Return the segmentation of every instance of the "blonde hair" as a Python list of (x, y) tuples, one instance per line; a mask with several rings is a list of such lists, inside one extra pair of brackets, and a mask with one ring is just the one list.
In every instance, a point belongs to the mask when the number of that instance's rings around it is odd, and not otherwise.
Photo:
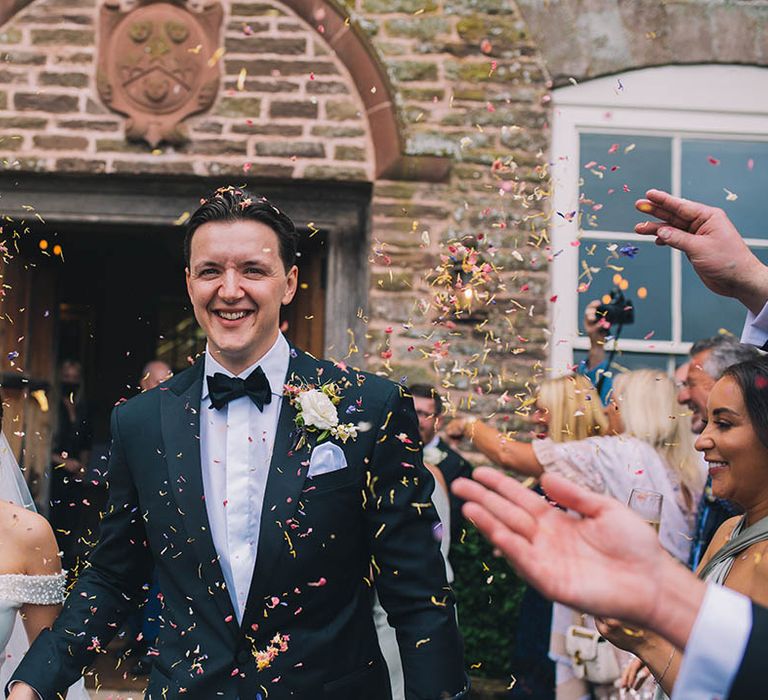
[(694, 497), (702, 490), (704, 478), (700, 468), (700, 462), (693, 446), (694, 439), (691, 429), (690, 416), (681, 416), (678, 409), (675, 386), (672, 379), (660, 371), (649, 369), (642, 369), (616, 375), (613, 384), (613, 399), (619, 406), (625, 433), (644, 441), (654, 447), (678, 477), (682, 486)]
[(550, 417), (548, 435), (554, 442), (564, 442), (583, 439), (594, 436), (606, 434), (608, 425), (599, 397), (592, 384), (587, 378), (581, 375), (573, 375), (543, 381), (539, 387), (538, 403), (541, 408), (548, 411)]

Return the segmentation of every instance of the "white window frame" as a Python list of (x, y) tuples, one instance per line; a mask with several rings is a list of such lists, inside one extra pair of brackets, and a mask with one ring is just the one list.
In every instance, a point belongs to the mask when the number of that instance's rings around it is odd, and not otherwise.
[[(607, 133), (672, 137), (672, 194), (679, 195), (681, 187), (680, 159), (682, 138), (699, 138), (768, 140), (768, 69), (747, 66), (699, 65), (695, 66), (670, 66), (638, 70), (553, 90), (551, 165), (553, 188), (550, 231), (553, 259), (550, 271), (550, 291), (558, 300), (550, 306), (551, 335), (550, 342), (550, 366), (554, 374), (566, 373), (573, 365), (573, 350), (588, 350), (590, 341), (579, 333), (581, 322), (578, 312), (579, 247), (574, 244), (578, 240), (644, 241), (653, 240), (631, 233), (579, 229), (579, 215), (568, 220), (556, 213), (579, 211), (579, 181), (583, 174), (579, 148), (580, 133)], [(675, 356), (687, 355), (691, 344), (681, 340), (682, 264), (689, 264), (678, 251), (672, 251), (671, 291), (672, 299), (672, 340), (650, 340), (620, 339), (620, 350), (643, 353), (668, 354), (670, 372), (674, 368)], [(744, 239), (751, 247), (768, 248), (768, 239)], [(645, 192), (636, 192), (630, 196), (641, 198)]]

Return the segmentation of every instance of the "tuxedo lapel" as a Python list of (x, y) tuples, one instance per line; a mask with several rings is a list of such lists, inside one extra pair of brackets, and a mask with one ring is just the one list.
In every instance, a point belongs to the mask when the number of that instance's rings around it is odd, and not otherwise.
[[(294, 552), (288, 522), (293, 516), (298, 505), (307, 475), (310, 451), (306, 445), (299, 450), (294, 450), (298, 436), (295, 423), (297, 412), (287, 398), (283, 396), (262, 509), (257, 557), (243, 620), (244, 629), (250, 625), (259, 608), (259, 599), (269, 592), (267, 584), (282, 552)], [(291, 346), (291, 356), (287, 376), (287, 383), (317, 383), (317, 360)]]
[[(166, 453), (170, 484), (187, 532), (188, 542), (192, 545), (201, 564), (199, 571), (204, 577), (208, 588), (220, 610), (224, 619), (235, 614), (228, 591), (222, 587), (224, 578), (213, 542), (205, 503), (200, 452), (200, 416), (204, 362), (201, 358), (194, 366), (166, 383), (167, 389), (161, 392), (161, 427)], [(236, 630), (235, 625), (227, 625), (234, 634)], [(199, 575), (197, 570), (192, 575)]]

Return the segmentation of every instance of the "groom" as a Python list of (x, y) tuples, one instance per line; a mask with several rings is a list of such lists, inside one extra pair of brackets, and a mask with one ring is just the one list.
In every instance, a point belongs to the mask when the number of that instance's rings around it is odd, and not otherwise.
[(408, 700), (466, 697), (462, 651), (435, 531), (437, 517), (429, 499), (434, 484), (423, 464), (412, 400), (401, 387), (382, 378), (316, 359), (289, 345), (278, 329), (280, 308), (292, 300), (297, 286), (296, 231), (290, 219), (264, 199), (231, 187), (220, 189), (191, 216), (185, 241), (186, 283), (196, 318), (207, 337), (207, 353), (192, 367), (114, 409), (109, 473), (110, 496), (99, 542), (52, 630), (41, 633), (14, 675), (10, 697), (55, 700), (106, 647), (138, 600), (154, 566), (163, 595), (158, 650), (145, 697), (155, 700), (320, 700), (388, 700), (389, 683), (372, 620), (371, 597), (375, 588), (397, 634)]

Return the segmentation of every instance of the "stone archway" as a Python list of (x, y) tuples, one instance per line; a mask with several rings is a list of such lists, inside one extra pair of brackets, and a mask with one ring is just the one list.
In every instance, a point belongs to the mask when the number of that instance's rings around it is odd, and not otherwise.
[(359, 28), (352, 22), (339, 4), (333, 0), (280, 0), (284, 5), (292, 10), (318, 32), (349, 72), (364, 105), (371, 132), (376, 161), (375, 174), (376, 178), (392, 177), (403, 170), (403, 147), (393, 94), (385, 69)]

